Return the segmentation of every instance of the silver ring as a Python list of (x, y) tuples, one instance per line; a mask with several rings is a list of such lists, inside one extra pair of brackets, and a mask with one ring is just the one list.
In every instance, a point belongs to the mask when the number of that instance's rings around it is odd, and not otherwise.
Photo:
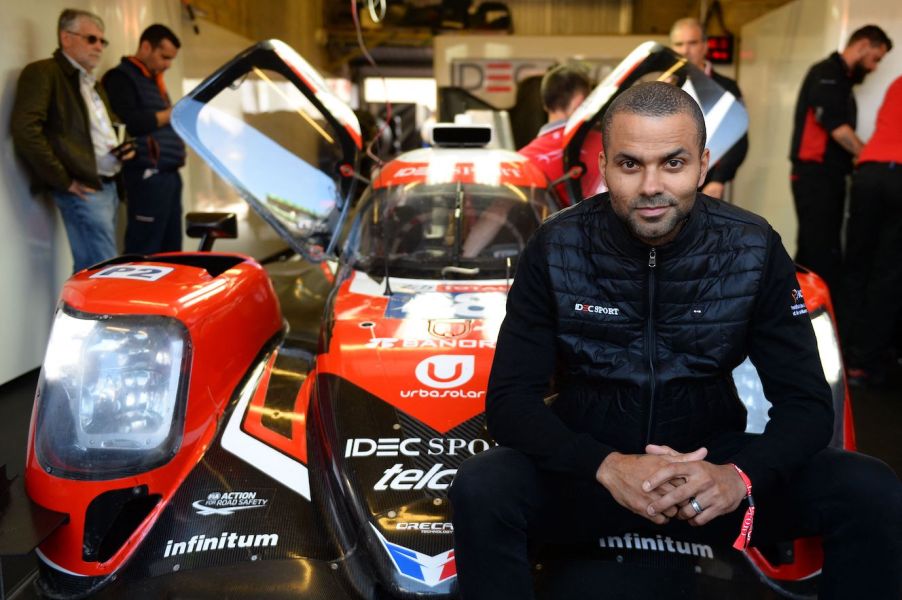
[(689, 501), (690, 506), (695, 510), (696, 514), (701, 514), (704, 510), (702, 506), (700, 505), (695, 497), (691, 497)]

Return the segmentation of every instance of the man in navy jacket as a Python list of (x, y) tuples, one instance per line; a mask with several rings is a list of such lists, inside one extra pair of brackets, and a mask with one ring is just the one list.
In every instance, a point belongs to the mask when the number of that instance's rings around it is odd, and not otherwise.
[(163, 73), (170, 67), (178, 52), (180, 41), (170, 29), (159, 23), (150, 26), (141, 34), (137, 55), (122, 58), (120, 65), (107, 72), (102, 81), (114, 111), (125, 122), (128, 133), (136, 138), (137, 155), (124, 170), (124, 178), (128, 200), (128, 218), (125, 240), (125, 253), (147, 254), (166, 251), (180, 251), (182, 246), (181, 207), (182, 181), (178, 170), (185, 162), (185, 146), (171, 126), (171, 101), (163, 80)]

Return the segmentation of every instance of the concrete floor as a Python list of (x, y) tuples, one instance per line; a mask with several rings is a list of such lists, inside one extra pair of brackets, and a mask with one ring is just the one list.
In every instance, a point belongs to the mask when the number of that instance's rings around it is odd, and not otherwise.
[[(900, 440), (902, 421), (902, 366), (896, 364), (886, 387), (880, 390), (852, 389), (852, 401), (859, 451), (878, 457), (888, 463), (897, 474), (902, 473), (902, 444)], [(0, 464), (6, 464), (9, 477), (23, 472), (24, 468), (26, 446), (31, 410), (38, 374), (36, 369), (0, 387), (0, 423), (2, 427), (0, 435)], [(2, 559), (0, 574), (3, 590), (0, 598), (32, 598), (29, 578), (36, 567), (34, 557), (30, 556)]]

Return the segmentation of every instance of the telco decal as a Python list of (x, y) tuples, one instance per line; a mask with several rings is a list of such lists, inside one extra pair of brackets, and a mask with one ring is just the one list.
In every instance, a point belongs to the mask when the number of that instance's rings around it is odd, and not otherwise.
[(449, 522), (397, 522), (395, 528), (396, 530), (403, 531), (418, 531), (424, 534), (453, 534), (453, 524)]
[(426, 440), (419, 438), (379, 438), (375, 440), (366, 438), (352, 438), (347, 440), (346, 445), (345, 457), (360, 457), (377, 456), (392, 457), (405, 456), (416, 457), (422, 454), (421, 446), (426, 443), (425, 454), (430, 455), (446, 455), (453, 456), (466, 453), (473, 455), (491, 448), (490, 442), (480, 438), (469, 440), (457, 438), (433, 438)]
[(200, 535), (194, 535), (186, 542), (175, 542), (171, 540), (167, 541), (164, 557), (174, 556), (191, 553), (240, 548), (276, 547), (280, 537), (276, 534), (253, 534), (241, 535), (236, 533), (222, 532), (219, 537)]
[(201, 516), (219, 515), (223, 516), (230, 515), (239, 510), (265, 507), (269, 500), (264, 498), (257, 498), (257, 491), (247, 491), (241, 492), (235, 491), (211, 492), (206, 499), (195, 501), (192, 505)]
[(431, 469), (425, 472), (420, 469), (404, 469), (404, 465), (399, 463), (384, 471), (384, 474), (372, 489), (382, 491), (389, 489), (402, 491), (407, 490), (420, 490), (424, 489), (437, 490), (444, 490), (448, 488), (452, 479), (456, 473), (457, 469), (445, 469), (441, 463), (433, 465)]

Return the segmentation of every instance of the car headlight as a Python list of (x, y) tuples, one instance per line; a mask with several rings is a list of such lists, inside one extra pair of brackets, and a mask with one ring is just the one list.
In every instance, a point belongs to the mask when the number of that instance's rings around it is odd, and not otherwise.
[(190, 345), (187, 331), (178, 320), (161, 316), (115, 316), (80, 313), (66, 306), (57, 311), (46, 354), (37, 399), (36, 454), (41, 466), (57, 476), (81, 479), (110, 479), (146, 471), (168, 461), (177, 452), (182, 436)]

